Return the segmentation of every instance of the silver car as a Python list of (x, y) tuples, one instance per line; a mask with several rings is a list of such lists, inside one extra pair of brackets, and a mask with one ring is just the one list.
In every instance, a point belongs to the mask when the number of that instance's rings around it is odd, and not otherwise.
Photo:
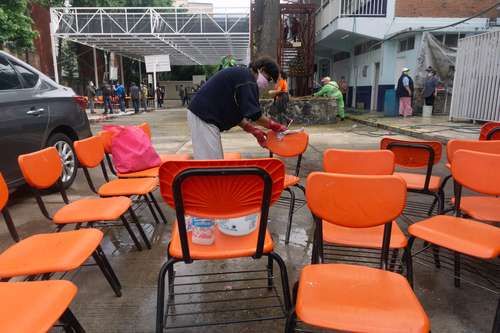
[(58, 84), (36, 69), (5, 52), (0, 51), (0, 171), (6, 180), (11, 190), (24, 183), (17, 161), (19, 155), (36, 151), (49, 146), (54, 146), (58, 149), (63, 165), (63, 171), (62, 180), (65, 187), (69, 187), (76, 177), (78, 165), (73, 148), (74, 141), (91, 136), (89, 122), (85, 110), (85, 101), (81, 96), (77, 96), (72, 89)]

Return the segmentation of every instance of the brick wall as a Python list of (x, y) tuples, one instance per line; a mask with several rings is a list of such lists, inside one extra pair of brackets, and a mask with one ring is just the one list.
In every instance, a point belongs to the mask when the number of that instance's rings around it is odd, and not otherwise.
[[(497, 2), (497, 0), (396, 0), (396, 16), (403, 17), (468, 17), (474, 15), (482, 10), (491, 6)], [(497, 13), (496, 10), (492, 10), (483, 17), (496, 17)]]

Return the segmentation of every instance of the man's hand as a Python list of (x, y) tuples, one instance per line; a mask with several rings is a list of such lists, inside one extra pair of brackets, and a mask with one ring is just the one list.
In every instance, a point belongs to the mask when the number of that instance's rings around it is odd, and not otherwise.
[(266, 133), (260, 129), (254, 126), (249, 122), (243, 122), (245, 123), (239, 125), (245, 130), (245, 131), (252, 134), (256, 138), (258, 142), (261, 147), (266, 148), (267, 138)]

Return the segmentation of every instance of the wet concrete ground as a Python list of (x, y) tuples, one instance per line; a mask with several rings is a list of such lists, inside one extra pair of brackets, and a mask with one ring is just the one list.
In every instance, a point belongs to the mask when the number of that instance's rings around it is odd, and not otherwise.
[[(106, 228), (103, 248), (123, 286), (123, 296), (117, 299), (97, 267), (85, 267), (65, 275), (65, 279), (71, 279), (80, 289), (71, 307), (88, 332), (154, 332), (157, 276), (161, 266), (166, 260), (166, 246), (170, 236), (171, 223), (174, 219), (174, 211), (163, 203), (157, 190), (156, 195), (168, 220), (168, 225), (156, 225), (147, 210), (140, 210), (139, 215), (153, 246), (151, 250), (137, 251), (125, 230), (119, 227)], [(240, 281), (233, 285), (227, 282), (203, 284), (207, 277), (177, 278), (176, 283), (196, 282), (195, 286), (177, 286), (175, 301), (183, 303), (217, 301), (212, 303), (185, 304), (174, 307), (173, 325), (180, 325), (223, 320), (246, 320), (263, 315), (269, 317), (282, 316), (278, 302), (266, 288), (266, 280)], [(453, 280), (443, 269), (439, 270), (423, 262), (415, 262), (415, 292), (430, 318), (433, 332), (490, 332), (498, 296), (466, 283), (460, 289), (453, 287)], [(345, 121), (334, 125), (309, 127), (310, 145), (304, 157), (301, 174), (304, 178), (309, 172), (322, 169), (322, 151), (329, 147), (352, 149), (377, 149), (381, 136), (395, 134), (371, 128)], [(272, 207), (269, 228), (275, 242), (275, 250), (286, 262), (291, 286), (295, 282), (302, 267), (310, 261), (313, 224), (311, 216), (306, 206), (297, 210), (294, 219), (290, 244), (285, 246), (284, 241), (288, 211), (285, 201)], [(138, 124), (146, 120), (152, 127), (154, 145), (161, 153), (190, 152), (189, 133), (185, 119), (185, 110), (175, 109), (116, 119), (93, 125), (94, 134), (105, 124)], [(12, 196), (10, 210), (21, 237), (44, 231), (53, 231), (52, 225), (44, 219), (29, 191), (21, 189)], [(197, 262), (190, 265), (176, 264), (177, 275), (207, 273), (218, 273), (222, 271), (251, 270), (265, 269), (267, 260), (238, 260), (211, 262)], [(199, 329), (180, 329), (175, 332), (282, 332), (285, 319), (272, 320), (225, 326), (212, 326)], [(253, 137), (239, 130), (223, 134), (223, 144), (226, 151), (237, 151), (248, 157), (267, 157), (267, 152), (259, 148)], [(71, 201), (91, 194), (83, 174), (79, 172), (77, 180), (69, 191)], [(2, 249), (13, 243), (2, 224), (0, 239)], [(49, 194), (46, 199), (52, 212), (60, 205), (60, 197)], [(231, 276), (239, 280), (266, 276), (265, 272)], [(263, 300), (224, 302), (230, 298), (248, 298), (257, 296), (268, 296)], [(423, 203), (431, 202), (424, 196), (409, 195), (411, 200)], [(446, 171), (442, 162), (435, 170), (436, 174), (445, 175)], [(275, 279), (278, 294), (280, 293), (278, 268), (275, 264)], [(99, 169), (91, 172), (97, 182), (102, 181)], [(210, 277), (225, 282), (229, 277), (215, 275)], [(222, 313), (199, 314), (200, 311), (222, 311)], [(399, 221), (402, 228), (406, 228), (406, 223), (403, 219)], [(214, 291), (201, 295), (195, 295), (199, 291)], [(268, 305), (274, 307), (264, 310), (259, 308)], [(303, 199), (301, 192), (297, 191), (298, 198)], [(253, 309), (236, 311), (249, 306)], [(294, 163), (288, 163), (290, 171)]]

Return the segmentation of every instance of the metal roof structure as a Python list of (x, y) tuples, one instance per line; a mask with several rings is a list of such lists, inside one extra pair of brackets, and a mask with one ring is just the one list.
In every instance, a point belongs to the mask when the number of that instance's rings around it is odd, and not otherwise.
[(249, 8), (238, 10), (231, 9), (231, 12), (212, 12), (194, 11), (180, 7), (164, 7), (158, 8), (142, 7), (59, 7), (51, 9), (51, 31), (53, 39), (62, 38), (142, 61), (145, 55), (169, 54), (172, 65), (199, 65), (219, 63), (222, 57), (230, 54), (246, 64), (249, 60), (249, 43), (250, 39), (249, 16)]

